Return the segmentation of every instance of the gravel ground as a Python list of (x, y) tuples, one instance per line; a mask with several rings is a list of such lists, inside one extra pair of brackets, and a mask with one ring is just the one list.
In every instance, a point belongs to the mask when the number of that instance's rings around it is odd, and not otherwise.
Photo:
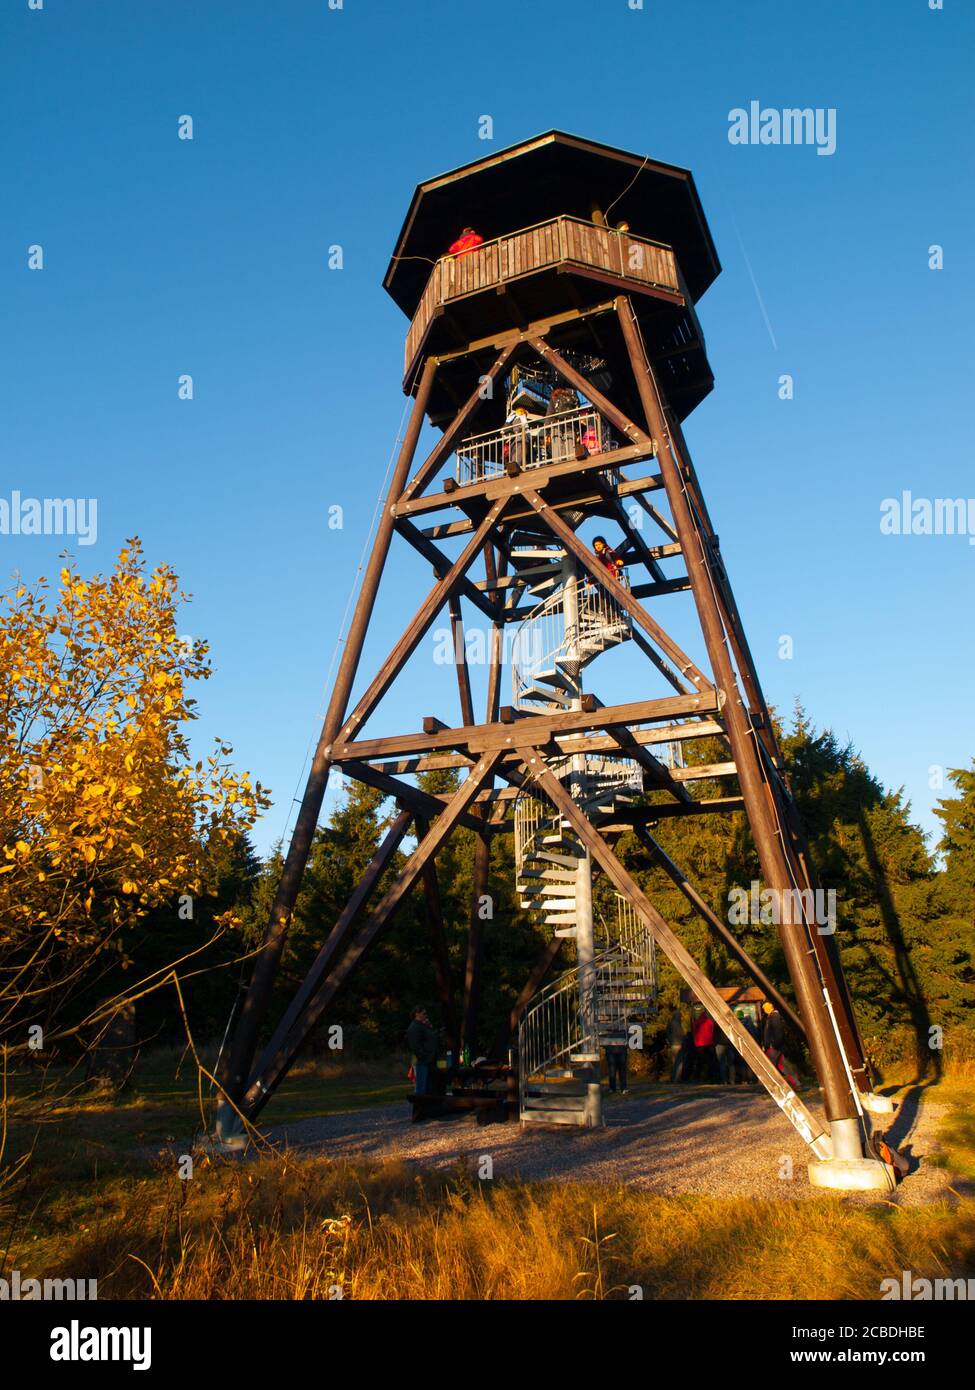
[[(269, 1130), (269, 1139), (297, 1151), (344, 1159), (394, 1160), (440, 1170), (461, 1162), (475, 1169), (482, 1155), (492, 1156), (494, 1177), (604, 1183), (667, 1194), (704, 1194), (727, 1197), (744, 1196), (799, 1200), (818, 1195), (807, 1182), (807, 1147), (765, 1094), (749, 1088), (683, 1087), (604, 1099), (605, 1128), (585, 1131), (564, 1127), (542, 1129), (510, 1123), (480, 1127), (468, 1116), (412, 1124), (406, 1102), (301, 1121)], [(946, 1108), (911, 1091), (888, 1126), (892, 1142), (912, 1160), (912, 1170), (890, 1200), (906, 1206), (958, 1200), (951, 1188), (961, 1195), (975, 1195), (975, 1187), (930, 1161), (938, 1150), (935, 1135)]]

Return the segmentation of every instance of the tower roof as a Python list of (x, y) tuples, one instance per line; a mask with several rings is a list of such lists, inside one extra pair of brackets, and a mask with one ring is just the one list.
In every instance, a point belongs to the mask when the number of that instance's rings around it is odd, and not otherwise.
[(589, 219), (594, 204), (609, 215), (610, 222), (627, 221), (635, 233), (673, 246), (691, 297), (696, 302), (720, 272), (720, 264), (690, 171), (609, 146), (553, 130), (421, 183), (416, 188), (383, 283), (390, 295), (409, 317), (414, 315), (434, 261), (444, 253), (466, 224), (472, 226), (486, 239), (537, 224), (561, 213)]

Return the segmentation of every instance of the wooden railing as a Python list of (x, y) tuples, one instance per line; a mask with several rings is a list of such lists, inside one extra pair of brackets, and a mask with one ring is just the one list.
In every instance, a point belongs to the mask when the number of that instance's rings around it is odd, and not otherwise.
[(553, 266), (569, 263), (593, 269), (605, 275), (658, 288), (673, 293), (681, 293), (676, 257), (670, 246), (573, 217), (565, 215), (484, 243), (471, 251), (456, 256), (444, 255), (434, 266), (407, 335), (404, 367), (409, 374), (435, 313), (447, 303)]

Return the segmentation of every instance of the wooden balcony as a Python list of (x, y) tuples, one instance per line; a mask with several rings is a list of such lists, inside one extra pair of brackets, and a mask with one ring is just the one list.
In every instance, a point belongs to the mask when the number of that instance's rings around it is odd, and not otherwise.
[[(499, 295), (521, 296), (514, 287), (544, 272), (575, 275), (595, 283), (604, 298), (606, 283), (680, 305), (688, 303), (682, 290), (675, 254), (667, 245), (563, 214), (538, 225), (491, 240), (464, 255), (441, 257), (434, 266), (407, 335), (405, 354), (405, 381), (409, 383), (435, 323), (449, 310), (455, 313), (471, 306), (467, 302), (492, 290), (494, 306)], [(538, 282), (534, 294), (524, 287), (532, 302), (526, 306), (533, 313), (567, 307), (562, 295), (554, 296)], [(481, 317), (480, 308), (476, 319), (459, 323), (454, 344), (464, 341), (465, 331), (476, 337), (473, 325)], [(483, 332), (498, 326), (498, 313), (487, 302)]]

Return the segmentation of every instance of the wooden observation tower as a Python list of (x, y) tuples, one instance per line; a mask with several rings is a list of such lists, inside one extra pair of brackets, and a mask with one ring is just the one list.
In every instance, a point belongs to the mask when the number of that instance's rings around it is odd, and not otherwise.
[[(353, 616), (267, 930), (223, 1066), (218, 1131), (228, 1141), (263, 1108), (304, 1042), (414, 885), (427, 893), (445, 1011), (452, 1009), (443, 936), (437, 936), (436, 854), (459, 824), (477, 833), (472, 902), (486, 892), (490, 837), (513, 832), (520, 901), (547, 932), (546, 947), (516, 1006), (520, 1119), (588, 1125), (600, 1123), (599, 1049), (652, 1010), (656, 951), (665, 954), (811, 1148), (810, 1179), (823, 1186), (887, 1189), (894, 1174), (870, 1149), (870, 1115), (890, 1106), (874, 1093), (834, 937), (814, 919), (815, 874), (714, 528), (680, 425), (714, 384), (695, 306), (721, 269), (691, 174), (686, 170), (552, 131), (418, 186), (383, 283), (409, 319), (403, 387), (414, 403)], [(261, 1052), (256, 1048), (331, 768), (388, 793), (399, 808), (375, 859), (324, 940), (312, 968)], [(653, 837), (655, 824), (667, 817), (737, 812), (748, 816), (766, 888), (800, 909), (778, 928), (797, 1007), (784, 1000)], [(804, 1037), (822, 1089), (825, 1129), (767, 1057), (616, 856), (613, 843), (627, 829), (637, 836), (740, 964)], [(459, 719), (424, 718), (422, 731), (371, 739), (365, 725), (443, 611), (457, 637), (455, 664)], [(437, 580), (353, 709), (349, 705), (365, 637), (394, 537), (430, 561)], [(486, 710), (476, 711), (462, 637), (468, 603), (490, 624)], [(483, 924), (472, 908), (461, 1017), (447, 1024), (475, 1047)], [(625, 642), (646, 661), (627, 700), (602, 698), (598, 659)], [(710, 669), (700, 670), (667, 630), (667, 602), (689, 589)], [(413, 774), (446, 766), (463, 772), (455, 794), (435, 797), (415, 784)], [(593, 872), (603, 875), (615, 892), (616, 918), (593, 923)], [(681, 754), (700, 738), (720, 741), (722, 761), (703, 764)], [(417, 844), (381, 897), (376, 886), (407, 836)], [(443, 434), (418, 465), (414, 457), (425, 418)], [(554, 983), (543, 983), (563, 947), (574, 959)], [(726, 794), (702, 800), (694, 789), (722, 778)], [(596, 542), (607, 528), (617, 540), (614, 552)]]

